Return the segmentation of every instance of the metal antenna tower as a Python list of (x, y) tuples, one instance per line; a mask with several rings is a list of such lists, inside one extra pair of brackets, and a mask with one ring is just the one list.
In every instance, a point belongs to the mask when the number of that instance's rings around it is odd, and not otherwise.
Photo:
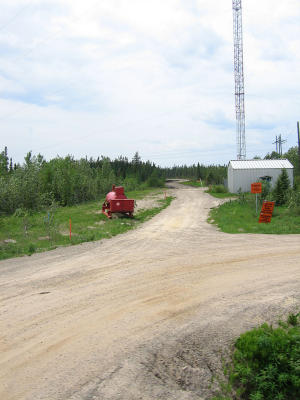
[(242, 25), (242, 0), (233, 0), (233, 20), (234, 42), (234, 65), (235, 87), (235, 98), (236, 120), (237, 149), (237, 159), (242, 160), (246, 158), (245, 124), (244, 92), (244, 82), (243, 59), (243, 48)]

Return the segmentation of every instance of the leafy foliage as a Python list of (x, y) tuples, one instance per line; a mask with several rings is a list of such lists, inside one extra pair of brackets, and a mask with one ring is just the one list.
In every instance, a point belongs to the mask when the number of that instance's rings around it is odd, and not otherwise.
[[(66, 246), (110, 237), (127, 231), (134, 228), (155, 215), (171, 203), (172, 197), (164, 197), (161, 190), (152, 188), (133, 192), (127, 192), (128, 196), (137, 200), (144, 197), (148, 194), (161, 194), (161, 200), (158, 200), (158, 204), (153, 208), (138, 211), (133, 218), (122, 216), (109, 220), (103, 215), (99, 213), (101, 205), (101, 201), (89, 202), (78, 205), (59, 207), (54, 202), (47, 210), (28, 213), (26, 210), (19, 209), (12, 215), (8, 215), (0, 217), (0, 260), (27, 254), (31, 254), (53, 249), (58, 246)], [(70, 227), (69, 222), (70, 218), (72, 225), (72, 235), (70, 241), (69, 230)], [(5, 239), (15, 239), (11, 242), (6, 242)]]
[(210, 189), (211, 192), (216, 193), (228, 193), (227, 187), (226, 189), (224, 185), (213, 185)]
[(180, 178), (205, 181), (207, 185), (214, 184), (223, 184), (224, 180), (227, 176), (227, 166), (223, 165), (212, 165), (206, 166), (198, 163), (191, 166), (183, 165), (179, 166), (175, 166), (171, 168), (166, 168), (163, 170), (166, 177), (171, 178)]
[(112, 184), (123, 185), (126, 191), (147, 187), (161, 187), (164, 183), (164, 171), (149, 162), (142, 162), (137, 151), (130, 163), (126, 157), (120, 157), (114, 160), (104, 157), (96, 160), (83, 158), (76, 161), (72, 156), (60, 157), (47, 161), (40, 155), (34, 157), (30, 151), (25, 157), (24, 164), (10, 168), (7, 153), (7, 147), (0, 155), (0, 212), (7, 214), (13, 214), (17, 209), (40, 210), (48, 207), (54, 202), (62, 206), (68, 206), (98, 199), (112, 189)]
[(287, 203), (289, 192), (290, 184), (288, 176), (286, 169), (282, 169), (282, 171), (280, 175), (277, 180), (274, 190), (274, 198), (277, 206), (278, 205), (283, 205)]
[[(300, 325), (298, 320), (298, 316), (289, 317), (288, 323), (282, 324), (277, 329), (265, 324), (240, 336), (235, 345), (236, 350), (233, 357), (234, 366), (232, 372), (233, 383), (242, 388), (242, 398), (248, 398), (252, 400), (264, 399), (269, 400), (298, 399), (300, 394)], [(289, 324), (292, 320), (293, 324)]]
[[(299, 314), (295, 315), (291, 314), (285, 323), (279, 321), (279, 326), (275, 328), (268, 324), (264, 324), (241, 335), (236, 341), (231, 363), (226, 371), (227, 377), (232, 390), (233, 398), (237, 399), (258, 400), (295, 400), (299, 399), (300, 391), (300, 327)], [(229, 397), (218, 396), (218, 399), (224, 399)]]
[[(258, 215), (256, 214), (255, 197), (253, 194), (245, 193), (240, 193), (237, 200), (231, 200), (215, 208), (210, 211), (209, 221), (213, 221), (223, 232), (230, 233), (253, 233), (276, 234), (300, 234), (300, 213), (298, 213), (300, 207), (294, 206), (290, 208), (287, 205), (283, 206), (275, 206), (271, 223), (258, 223)], [(292, 195), (299, 196), (298, 192), (291, 191)]]

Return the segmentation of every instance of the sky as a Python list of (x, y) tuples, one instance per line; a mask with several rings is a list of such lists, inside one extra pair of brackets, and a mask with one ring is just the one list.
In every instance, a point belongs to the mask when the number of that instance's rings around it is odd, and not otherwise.
[[(208, 164), (226, 164), (237, 157), (234, 93), (232, 0), (16, 0), (0, 0), (0, 152), (6, 146), (14, 162), (22, 162), (27, 152), (40, 153), (47, 159), (70, 154), (76, 158), (106, 156), (113, 158), (123, 155), (131, 159), (137, 150), (144, 161), (149, 160), (161, 166), (199, 163)], [(274, 139), (280, 134), (288, 141), (283, 145), (283, 151), (297, 144), (296, 124), (300, 117), (300, 0), (243, 0), (243, 23), (247, 160), (275, 150)]]

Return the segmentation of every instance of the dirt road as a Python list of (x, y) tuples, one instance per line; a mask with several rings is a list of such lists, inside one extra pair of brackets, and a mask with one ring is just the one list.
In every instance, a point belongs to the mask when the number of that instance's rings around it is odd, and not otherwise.
[(220, 366), (220, 348), (229, 344), (237, 334), (265, 320), (274, 320), (285, 312), (297, 308), (300, 303), (300, 236), (252, 235), (245, 234), (233, 235), (221, 233), (213, 226), (206, 223), (209, 208), (219, 203), (201, 190), (173, 184), (174, 188), (168, 190), (177, 196), (170, 207), (138, 229), (108, 240), (59, 249), (51, 252), (0, 262), (0, 399), (54, 400), (177, 399), (206, 399), (213, 389), (210, 385), (211, 376)]

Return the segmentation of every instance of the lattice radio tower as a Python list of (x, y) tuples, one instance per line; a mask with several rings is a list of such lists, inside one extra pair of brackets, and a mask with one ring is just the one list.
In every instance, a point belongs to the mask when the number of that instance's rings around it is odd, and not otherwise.
[(233, 0), (233, 20), (234, 42), (234, 65), (235, 87), (235, 98), (236, 120), (237, 149), (237, 159), (242, 160), (246, 158), (245, 124), (244, 92), (244, 82), (243, 59), (243, 48), (242, 25), (242, 0)]

